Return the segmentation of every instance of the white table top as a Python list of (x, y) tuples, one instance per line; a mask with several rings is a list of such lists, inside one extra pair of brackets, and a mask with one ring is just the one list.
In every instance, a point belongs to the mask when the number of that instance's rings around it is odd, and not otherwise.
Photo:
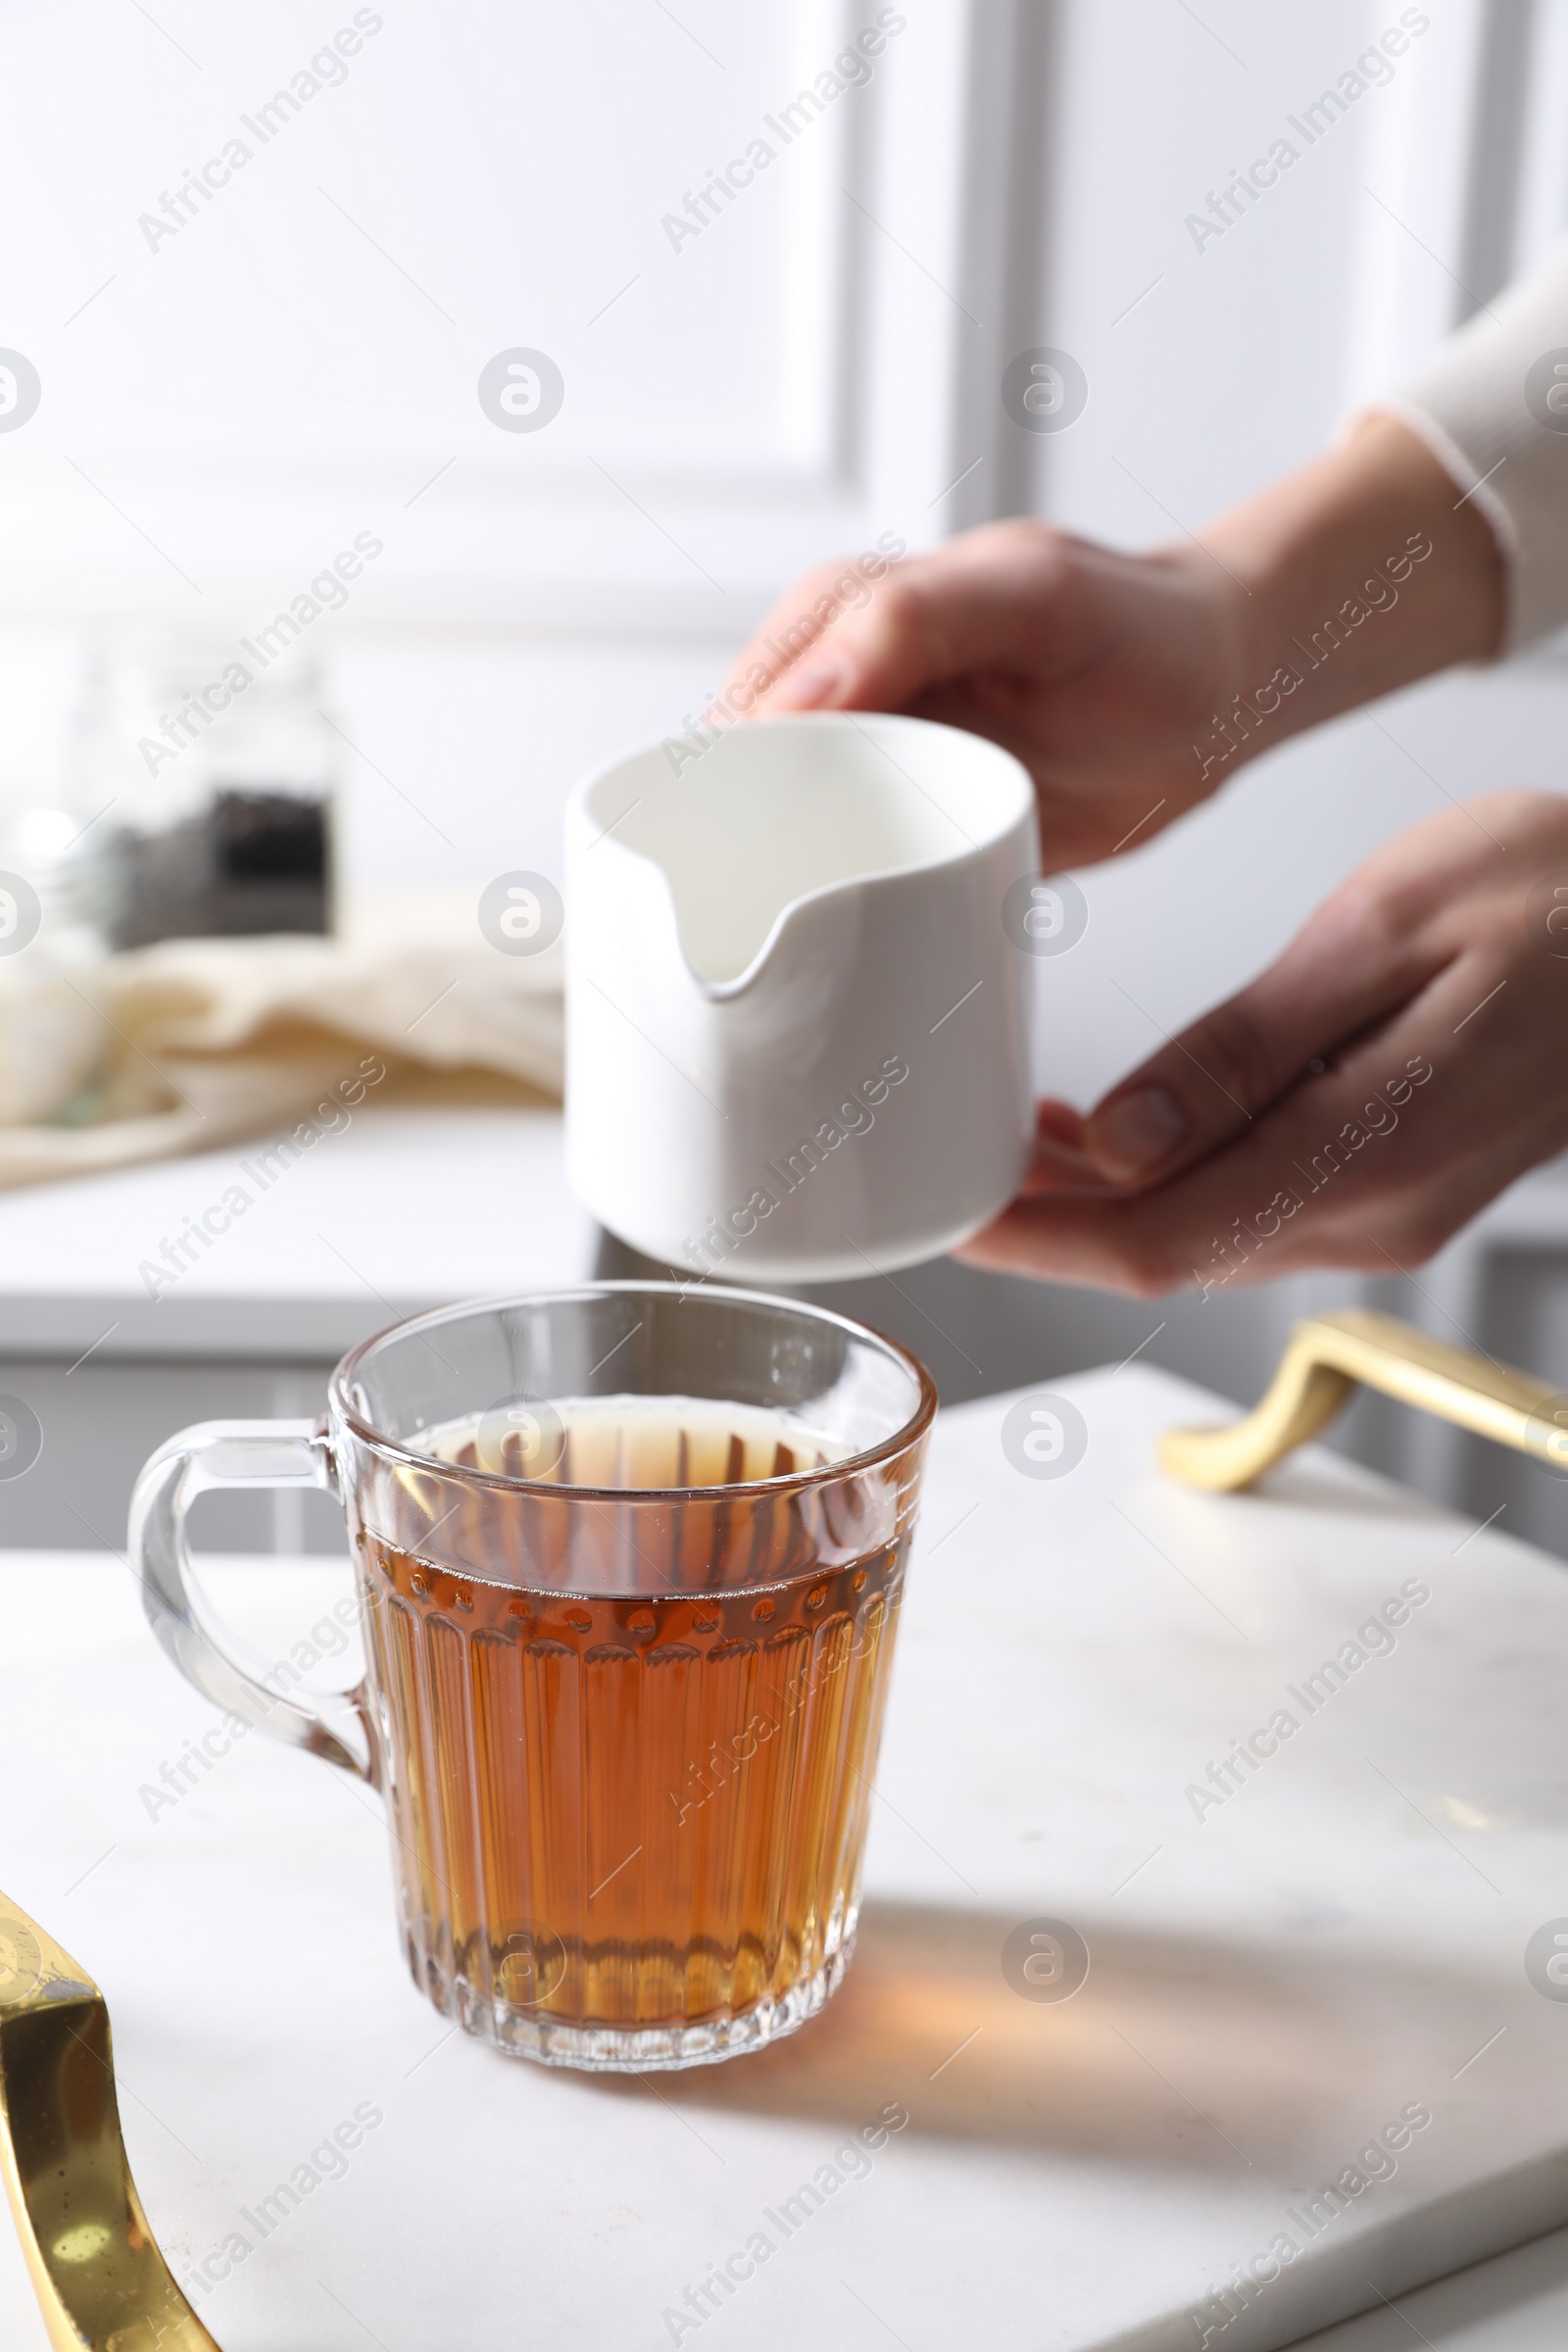
[(1489, 2261), (1475, 2265), (1311, 2337), (1299, 2352), (1413, 2352), (1423, 2338), (1438, 2352), (1559, 2352), (1568, 2337), (1568, 2230), (1559, 2230)]
[[(754, 2057), (660, 2079), (585, 2078), (507, 2060), (448, 2030), (405, 1976), (376, 1801), (326, 1767), (252, 1739), (156, 1820), (138, 1793), (214, 1718), (155, 1649), (124, 1567), (100, 1557), (0, 1555), (0, 1784), (11, 1795), (0, 1882), (97, 1976), (111, 2001), (133, 2167), (170, 2260), (233, 2266), (199, 2308), (226, 2352), (458, 2352), (478, 2344), (667, 2346), (681, 2296), (890, 2104), (910, 2121), (724, 2305), (679, 2340), (846, 2352), (878, 2343), (1161, 2352), (1198, 2343), (1192, 2311), (1284, 2230), (1299, 2254), (1214, 2345), (1255, 2352), (1568, 2219), (1568, 2006), (1540, 1996), (1521, 1966), (1530, 1934), (1568, 1907), (1568, 1585), (1557, 1565), (1312, 1452), (1252, 1497), (1198, 1497), (1162, 1482), (1151, 1464), (1156, 1429), (1213, 1406), (1191, 1389), (1138, 1366), (1064, 1383), (1089, 1421), (1088, 1457), (1057, 1482), (1022, 1478), (1001, 1451), (1002, 1397), (942, 1416), (899, 1648), (858, 1952), (842, 1992), (800, 2035)], [(1186, 1790), (1410, 1579), (1431, 1590), (1396, 1638), (1224, 1803), (1196, 1819)], [(216, 1569), (267, 1655), (280, 1655), (346, 1571), (275, 1561)], [(1088, 1984), (1061, 2006), (1021, 1998), (1000, 1966), (1007, 1933), (1042, 1916), (1076, 1925), (1094, 1955)], [(350, 2161), (264, 2238), (243, 2217), (363, 2103), (382, 2117)], [(1300, 2208), (1407, 2105), (1432, 2114), (1396, 2161), (1310, 2237)], [(0, 2342), (42, 2352), (17, 2249), (0, 2231)]]
[[(397, 1314), (469, 1296), (583, 1279), (592, 1274), (598, 1230), (565, 1182), (561, 1113), (546, 1108), (365, 1103), (346, 1130), (325, 1136), (279, 1179), (264, 1185), (255, 1171), (263, 1143), (107, 1172), (97, 1176), (0, 1192), (0, 1332), (13, 1351), (74, 1358), (89, 1348), (98, 1361), (129, 1357), (334, 1358)], [(1568, 1230), (1568, 1161), (1556, 1161), (1520, 1180), (1474, 1223), (1473, 1237), (1498, 1247), (1559, 1246)], [(251, 1203), (155, 1300), (139, 1266), (238, 1184)]]
[[(597, 1230), (564, 1182), (559, 1111), (515, 1107), (461, 1108), (365, 1104), (345, 1131), (325, 1134), (308, 1153), (269, 1179), (256, 1144), (0, 1194), (0, 1329), (10, 1349), (71, 1355), (93, 1347), (96, 1360), (153, 1354), (334, 1357), (401, 1313), (463, 1297), (581, 1280), (591, 1273)], [(250, 1202), (179, 1276), (154, 1298), (138, 1267), (237, 1185)]]

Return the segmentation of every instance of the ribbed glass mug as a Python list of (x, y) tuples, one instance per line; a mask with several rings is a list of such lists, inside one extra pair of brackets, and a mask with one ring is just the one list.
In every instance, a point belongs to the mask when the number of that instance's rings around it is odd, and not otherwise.
[[(853, 1948), (863, 1845), (899, 1606), (935, 1389), (914, 1357), (841, 1316), (776, 1298), (699, 1286), (607, 1284), (443, 1309), (406, 1322), (351, 1351), (332, 1375), (324, 1422), (207, 1423), (170, 1440), (141, 1473), (129, 1534), (154, 1630), (182, 1672), (221, 1707), (358, 1773), (385, 1791), (408, 1959), (435, 2005), (476, 2035), (547, 2063), (601, 2069), (681, 2068), (760, 2046), (811, 2017), (838, 1985)], [(367, 1676), (356, 1690), (324, 1700), (252, 1673), (208, 1614), (190, 1574), (182, 1521), (195, 1494), (216, 1487), (319, 1486), (340, 1495), (348, 1521), (366, 1625)]]

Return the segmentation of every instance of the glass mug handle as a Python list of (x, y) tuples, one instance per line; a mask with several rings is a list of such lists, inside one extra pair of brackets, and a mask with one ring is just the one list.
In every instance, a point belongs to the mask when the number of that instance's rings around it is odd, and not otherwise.
[(129, 1506), (128, 1550), (141, 1580), (145, 1612), (162, 1646), (182, 1674), (214, 1703), (288, 1745), (304, 1748), (376, 1785), (379, 1775), (362, 1685), (350, 1692), (290, 1696), (269, 1689), (262, 1673), (242, 1662), (231, 1640), (213, 1619), (193, 1579), (185, 1533), (185, 1517), (198, 1494), (220, 1490), (315, 1489), (338, 1494), (336, 1469), (323, 1424), (313, 1420), (236, 1421), (196, 1424), (170, 1438), (147, 1462), (137, 1480)]

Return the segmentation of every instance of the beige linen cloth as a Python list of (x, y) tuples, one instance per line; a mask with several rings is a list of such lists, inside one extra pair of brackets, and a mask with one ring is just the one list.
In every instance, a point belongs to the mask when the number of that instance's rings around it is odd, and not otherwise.
[(0, 1189), (221, 1145), (310, 1121), (341, 1124), (344, 1105), (431, 1097), (431, 1072), (452, 1074), (433, 1090), (441, 1099), (560, 1100), (564, 1057), (561, 942), (534, 957), (511, 957), (483, 946), (354, 944), (324, 938), (280, 937), (174, 941), (90, 962), (40, 967), (28, 952), (0, 964)]

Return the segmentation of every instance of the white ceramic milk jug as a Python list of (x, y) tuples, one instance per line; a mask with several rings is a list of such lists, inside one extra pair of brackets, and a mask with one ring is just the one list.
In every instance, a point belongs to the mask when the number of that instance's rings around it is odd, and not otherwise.
[(900, 716), (833, 713), (785, 716), (650, 748), (588, 776), (572, 793), (567, 821), (567, 1158), (574, 1189), (610, 1231), (665, 1266), (726, 1282), (826, 1280), (900, 1268), (949, 1250), (986, 1224), (1015, 1195), (1031, 1156), (1033, 962), (1004, 928), (1004, 900), (1039, 863), (1034, 792), (1026, 769), (1004, 750), (963, 731)]

